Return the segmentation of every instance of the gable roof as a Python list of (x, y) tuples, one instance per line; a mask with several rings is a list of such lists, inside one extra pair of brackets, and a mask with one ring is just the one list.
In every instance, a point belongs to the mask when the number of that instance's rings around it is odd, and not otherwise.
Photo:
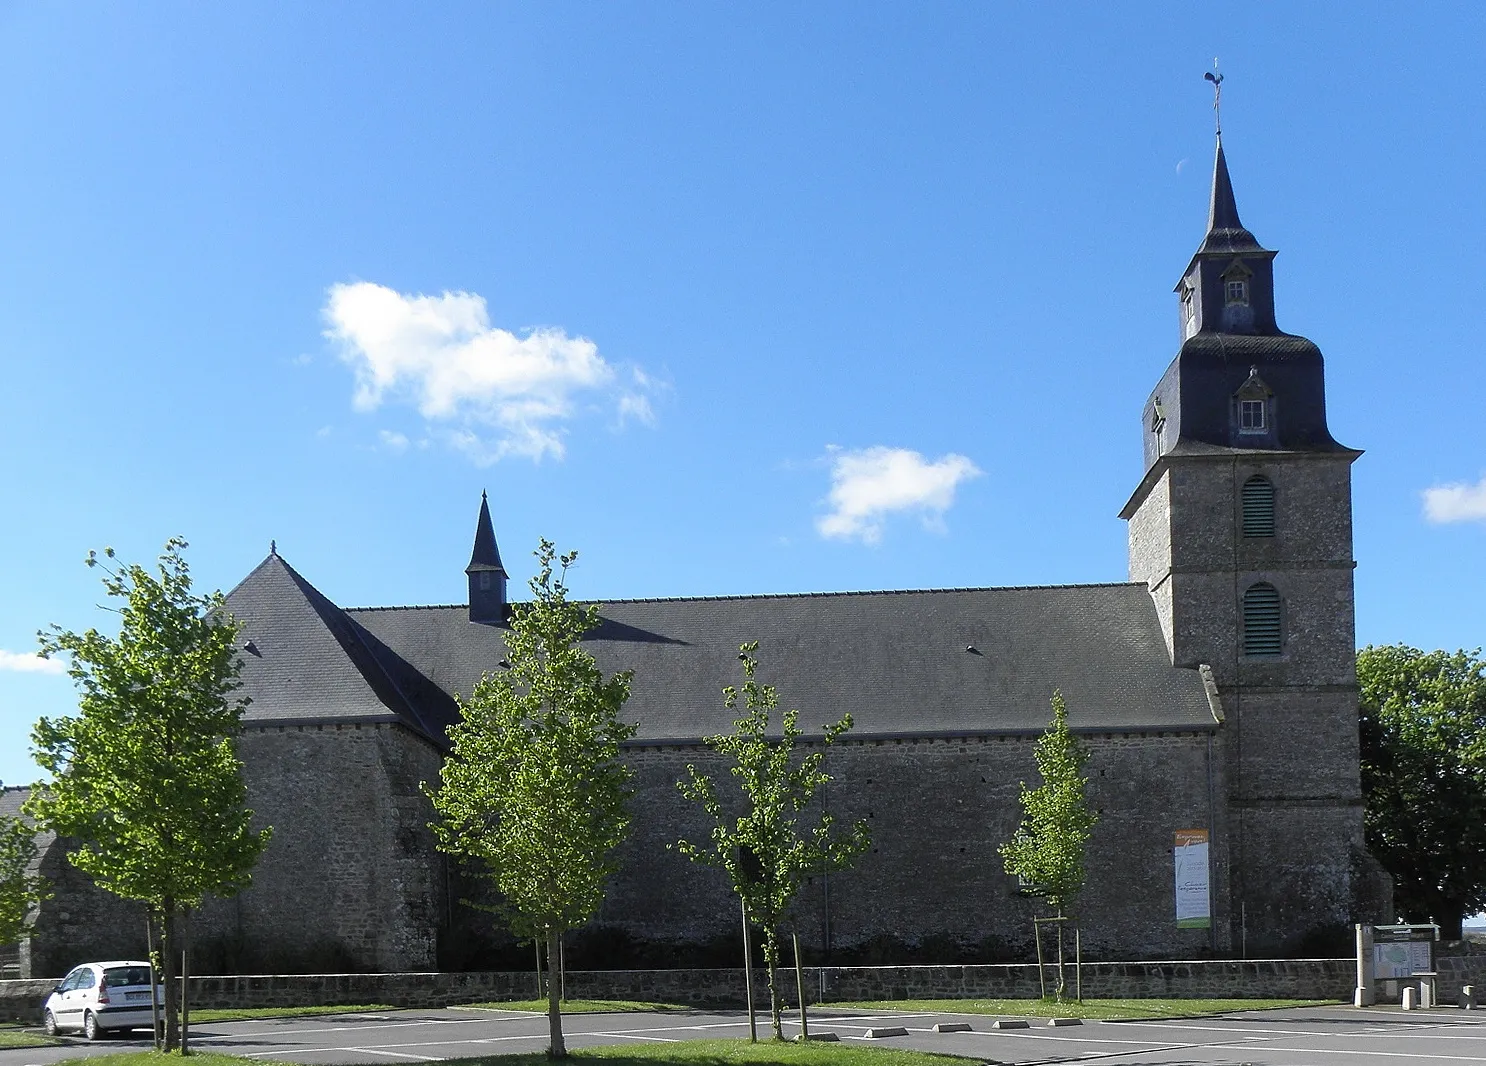
[(360, 628), (274, 551), (226, 596), (227, 609), (241, 624), (242, 692), (252, 700), (243, 716), (244, 723), (324, 721), (399, 722), (431, 738), (441, 739), (450, 719), (429, 718), (439, 704), (410, 697), (389, 672), (377, 647)]
[[(635, 671), (625, 718), (638, 723), (637, 743), (688, 742), (732, 728), (720, 690), (741, 680), (737, 649), (742, 641), (760, 640), (760, 679), (777, 686), (783, 708), (798, 707), (808, 735), (850, 712), (858, 738), (1041, 732), (1050, 720), (1048, 701), (1055, 688), (1065, 694), (1073, 728), (1088, 731), (1211, 730), (1216, 724), (1198, 671), (1171, 667), (1151, 597), (1143, 584), (1123, 584), (626, 600), (601, 605), (601, 625), (583, 640), (604, 671)], [(504, 627), (470, 622), (466, 605), (340, 609), (273, 553), (227, 596), (229, 608), (242, 624), (244, 692), (252, 698), (244, 722), (398, 721), (440, 744), (458, 713), (456, 701), (505, 658)]]
[[(1151, 598), (1143, 584), (1098, 585), (615, 601), (601, 606), (602, 623), (584, 642), (605, 672), (633, 669), (632, 695), (624, 716), (638, 724), (639, 743), (683, 742), (730, 730), (732, 715), (723, 706), (721, 688), (740, 682), (739, 643), (759, 639), (760, 679), (777, 686), (783, 708), (800, 707), (802, 725), (810, 735), (850, 711), (858, 738), (1040, 732), (1050, 722), (1049, 698), (1055, 688), (1064, 692), (1074, 728), (1090, 731), (1214, 729), (1216, 723), (1199, 673), (1171, 667)], [(502, 627), (469, 623), (465, 606), (348, 609), (345, 613), (389, 662), (389, 672), (415, 674), (425, 697), (442, 696), (438, 718), (452, 720), (455, 694), (466, 697), (483, 672), (497, 669), (505, 654)], [(255, 705), (262, 714), (275, 699), (265, 691)]]

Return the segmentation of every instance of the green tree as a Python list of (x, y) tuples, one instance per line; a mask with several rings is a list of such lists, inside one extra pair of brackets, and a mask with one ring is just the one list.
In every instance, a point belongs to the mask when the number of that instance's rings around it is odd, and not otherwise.
[(675, 846), (695, 862), (724, 869), (744, 904), (746, 914), (763, 929), (774, 1038), (782, 1039), (781, 1005), (776, 981), (781, 927), (802, 884), (808, 876), (845, 869), (869, 844), (868, 826), (862, 820), (839, 832), (832, 814), (822, 811), (817, 818), (804, 815), (819, 790), (832, 779), (823, 767), (826, 747), (853, 726), (850, 714), (824, 729), (823, 743), (796, 760), (796, 747), (801, 736), (796, 709), (783, 714), (777, 739), (768, 736), (778, 700), (774, 687), (757, 681), (757, 641), (740, 646), (745, 681), (741, 689), (730, 686), (724, 689), (725, 707), (734, 712), (741, 697), (747, 712), (735, 721), (733, 734), (708, 737), (704, 742), (716, 752), (732, 760), (731, 772), (740, 787), (742, 814), (730, 815), (736, 805), (723, 803), (714, 781), (692, 764), (678, 786), (685, 797), (700, 804), (713, 821), (710, 846), (682, 840)]
[(24, 809), (42, 826), (79, 842), (68, 859), (108, 891), (144, 903), (151, 922), (160, 929), (159, 952), (166, 993), (166, 1049), (184, 1042), (174, 975), (188, 915), (207, 895), (230, 896), (244, 888), (272, 830), (253, 831), (235, 744), (246, 699), (235, 695), (241, 663), (234, 643), (239, 627), (226, 612), (222, 594), (194, 595), (182, 539), (172, 538), (165, 546), (156, 574), (137, 564), (111, 566), (114, 550), (89, 554), (87, 565), (102, 568), (107, 596), (119, 601), (117, 639), (90, 629), (80, 635), (56, 626), (39, 634), (43, 656), (66, 652), (80, 694), (78, 715), (39, 720), (32, 733), (36, 761), (52, 776), (29, 797)]
[[(1056, 910), (1059, 918), (1074, 905), (1086, 881), (1085, 850), (1098, 818), (1088, 807), (1083, 769), (1090, 755), (1069, 728), (1066, 704), (1059, 690), (1051, 698), (1053, 721), (1035, 746), (1034, 755), (1043, 784), (1033, 790), (1023, 781), (1019, 795), (1024, 817), (1010, 840), (999, 848), (1007, 873), (1017, 877)], [(1059, 924), (1059, 972), (1058, 997), (1062, 999), (1065, 988), (1061, 966), (1062, 935)]]
[(1395, 879), (1395, 902), (1401, 916), (1417, 921), (1436, 920), (1447, 939), (1461, 938), (1463, 917), (1486, 908), (1486, 666), (1479, 651), (1427, 652), (1401, 644), (1363, 647), (1357, 657), (1360, 703), (1361, 778), (1365, 802), (1366, 839), (1369, 849)]
[(46, 896), (42, 878), (29, 872), (37, 851), (34, 828), (21, 818), (0, 817), (0, 945), (10, 944), (20, 940), (24, 933), (31, 908)]
[(636, 731), (618, 717), (629, 696), (631, 672), (619, 672), (606, 679), (579, 640), (599, 623), (599, 607), (570, 602), (565, 577), (578, 556), (573, 552), (557, 558), (551, 542), (543, 539), (536, 553), (540, 569), (530, 583), (532, 602), (514, 607), (505, 642), (509, 668), (486, 674), (461, 706), (461, 720), (448, 731), (454, 747), (437, 790), (426, 788), (440, 819), (432, 825), (442, 851), (484, 863), (504, 900), (500, 908), (515, 934), (547, 945), (550, 1057), (565, 1058), (557, 969), (562, 933), (588, 921), (597, 912), (631, 818), (626, 809), (630, 771), (619, 759), (620, 744)]

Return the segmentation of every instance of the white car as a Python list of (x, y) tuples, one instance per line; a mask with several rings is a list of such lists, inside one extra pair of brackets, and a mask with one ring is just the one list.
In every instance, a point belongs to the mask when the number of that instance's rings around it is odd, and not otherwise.
[[(80, 1030), (90, 1040), (101, 1039), (112, 1031), (154, 1027), (151, 999), (151, 968), (147, 961), (113, 961), (82, 964), (70, 971), (50, 994), (44, 1004), (44, 1026), (49, 1035), (64, 1030)], [(163, 1005), (163, 986), (155, 985), (156, 996)]]

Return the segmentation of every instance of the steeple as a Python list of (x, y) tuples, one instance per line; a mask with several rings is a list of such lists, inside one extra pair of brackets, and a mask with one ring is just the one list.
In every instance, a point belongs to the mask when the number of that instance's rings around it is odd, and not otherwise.
[(1179, 296), (1183, 341), (1199, 333), (1254, 335), (1280, 335), (1275, 323), (1272, 261), (1276, 253), (1263, 248), (1240, 220), (1222, 140), (1218, 134), (1213, 174), (1207, 233), (1175, 289)]
[(1216, 155), (1213, 174), (1207, 234), (1199, 251), (1204, 252), (1245, 251), (1260, 249), (1257, 239), (1241, 224), (1220, 133), (1217, 138)]
[(507, 574), (501, 562), (486, 495), (483, 491), (471, 559), (465, 571), (469, 581), (469, 621), (479, 623), (499, 623), (505, 620)]

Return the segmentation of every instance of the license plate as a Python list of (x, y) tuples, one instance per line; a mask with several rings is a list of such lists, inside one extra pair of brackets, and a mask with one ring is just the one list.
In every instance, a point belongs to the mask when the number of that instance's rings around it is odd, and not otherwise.
[(127, 1002), (148, 1001), (149, 997), (149, 992), (128, 992), (125, 997)]

